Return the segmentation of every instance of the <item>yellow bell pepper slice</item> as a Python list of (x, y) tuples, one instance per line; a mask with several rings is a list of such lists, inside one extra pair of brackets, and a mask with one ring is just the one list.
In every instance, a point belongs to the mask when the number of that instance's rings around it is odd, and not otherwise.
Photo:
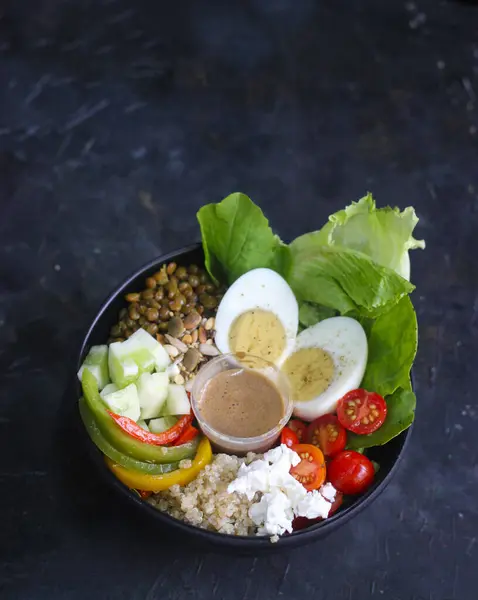
[(212, 459), (212, 452), (211, 445), (207, 437), (203, 437), (199, 444), (196, 455), (190, 468), (178, 469), (171, 472), (158, 475), (150, 475), (130, 470), (116, 463), (107, 457), (105, 457), (106, 464), (112, 472), (123, 484), (132, 489), (155, 492), (163, 491), (176, 484), (182, 486), (186, 485), (195, 479), (199, 473)]

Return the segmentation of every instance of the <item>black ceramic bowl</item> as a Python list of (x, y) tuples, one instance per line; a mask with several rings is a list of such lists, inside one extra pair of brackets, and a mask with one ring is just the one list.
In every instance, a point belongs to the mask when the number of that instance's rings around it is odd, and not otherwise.
[[(383, 491), (390, 481), (404, 452), (410, 436), (410, 428), (384, 446), (373, 448), (368, 455), (381, 465), (373, 485), (366, 493), (355, 499), (343, 504), (338, 513), (328, 519), (310, 527), (281, 537), (278, 543), (271, 543), (268, 537), (236, 536), (207, 531), (187, 524), (159, 511), (140, 499), (138, 495), (127, 488), (106, 468), (102, 454), (90, 440), (85, 429), (81, 428), (89, 454), (107, 483), (126, 497), (153, 522), (175, 528), (178, 533), (187, 534), (206, 544), (221, 545), (239, 552), (259, 552), (267, 550), (277, 550), (304, 545), (323, 538), (358, 514), (375, 499)], [(163, 263), (173, 260), (177, 263), (186, 265), (192, 263), (203, 264), (204, 258), (201, 246), (196, 244), (158, 258), (145, 265), (125, 280), (106, 300), (90, 327), (82, 345), (78, 362), (78, 369), (92, 344), (106, 344), (111, 326), (117, 321), (119, 310), (125, 306), (124, 297), (126, 293), (143, 289), (145, 278), (156, 272)], [(77, 380), (77, 398), (82, 394)]]

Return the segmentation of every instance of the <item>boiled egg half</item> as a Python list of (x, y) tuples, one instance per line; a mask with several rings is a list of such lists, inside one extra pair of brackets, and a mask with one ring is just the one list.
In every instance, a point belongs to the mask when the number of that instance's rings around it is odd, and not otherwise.
[(217, 348), (223, 353), (247, 353), (280, 365), (294, 348), (298, 329), (298, 306), (297, 301), (290, 287), (284, 279), (273, 270), (265, 268), (257, 268), (246, 273), (237, 279), (227, 291), (221, 301), (217, 312), (215, 326), (216, 330), (215, 341)]
[(365, 331), (357, 320), (342, 316), (326, 319), (302, 331), (297, 337), (294, 349), (285, 360), (282, 370), (288, 377), (294, 402), (294, 415), (307, 421), (311, 421), (322, 415), (335, 411), (338, 400), (348, 392), (359, 387), (364, 375), (367, 362), (368, 346)]

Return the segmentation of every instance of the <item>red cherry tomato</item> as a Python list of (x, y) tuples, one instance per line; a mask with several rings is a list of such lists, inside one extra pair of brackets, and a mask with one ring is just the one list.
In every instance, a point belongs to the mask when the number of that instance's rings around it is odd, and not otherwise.
[(290, 468), (290, 474), (294, 477), (309, 491), (311, 491), (319, 488), (325, 480), (326, 470), (324, 457), (322, 451), (315, 446), (308, 444), (299, 444), (292, 446), (292, 450), (299, 454), (301, 461), (297, 466)]
[(299, 440), (298, 437), (294, 431), (293, 431), (288, 427), (284, 427), (282, 430), (280, 438), (280, 442), (281, 444), (285, 444), (286, 446), (291, 447), (294, 445), (299, 444)]
[[(311, 525), (316, 523), (322, 521), (323, 519), (319, 517), (314, 519), (309, 519), (305, 517), (295, 517), (292, 523), (293, 530), (296, 531), (306, 528)], [(337, 490), (335, 499), (330, 509), (328, 517), (330, 517), (339, 509), (341, 505), (343, 500), (343, 493)]]
[(354, 451), (343, 451), (331, 460), (327, 468), (327, 474), (329, 482), (338, 490), (349, 495), (354, 495), (362, 493), (370, 486), (374, 479), (375, 471), (372, 463), (366, 456)]
[(327, 414), (320, 417), (314, 421), (308, 426), (306, 438), (307, 443), (313, 444), (321, 449), (325, 456), (330, 457), (335, 455), (342, 451), (345, 447), (347, 439), (345, 428), (339, 422), (336, 416), (331, 414)]
[(293, 519), (292, 524), (293, 531), (298, 531), (304, 529), (313, 524), (319, 521), (321, 519), (309, 519), (305, 517), (298, 516)]
[(299, 440), (299, 444), (305, 442), (305, 438), (307, 430), (307, 426), (301, 421), (297, 419), (292, 419), (294, 420), (289, 421), (288, 426), (293, 432), (295, 432)]
[(387, 411), (387, 406), (383, 397), (374, 392), (369, 392), (363, 389), (357, 389), (349, 392), (338, 401), (337, 410), (337, 417), (341, 424), (347, 429), (357, 434), (369, 434), (379, 429), (386, 419)]

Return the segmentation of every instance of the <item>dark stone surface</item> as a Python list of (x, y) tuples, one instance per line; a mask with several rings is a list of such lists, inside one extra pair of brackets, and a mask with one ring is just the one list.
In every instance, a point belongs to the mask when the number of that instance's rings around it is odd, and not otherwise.
[[(472, 600), (478, 585), (477, 438), (478, 228), (478, 8), (465, 4), (424, 0), (414, 2), (279, 0), (216, 3), (101, 0), (3, 0), (0, 23), (0, 431), (1, 461), (0, 594), (3, 599), (165, 598), (302, 599)], [(194, 213), (203, 202), (217, 201), (235, 189), (246, 192), (262, 206), (280, 236), (287, 240), (324, 222), (327, 215), (371, 189), (382, 204), (415, 205), (421, 220), (417, 236), (426, 238), (428, 249), (413, 255), (414, 300), (420, 320), (420, 349), (416, 363), (417, 419), (410, 450), (391, 485), (372, 507), (324, 542), (288, 554), (262, 558), (238, 558), (196, 550), (151, 527), (104, 489), (77, 449), (65, 416), (63, 396), (81, 337), (104, 296), (132, 270), (154, 256), (199, 238)]]

